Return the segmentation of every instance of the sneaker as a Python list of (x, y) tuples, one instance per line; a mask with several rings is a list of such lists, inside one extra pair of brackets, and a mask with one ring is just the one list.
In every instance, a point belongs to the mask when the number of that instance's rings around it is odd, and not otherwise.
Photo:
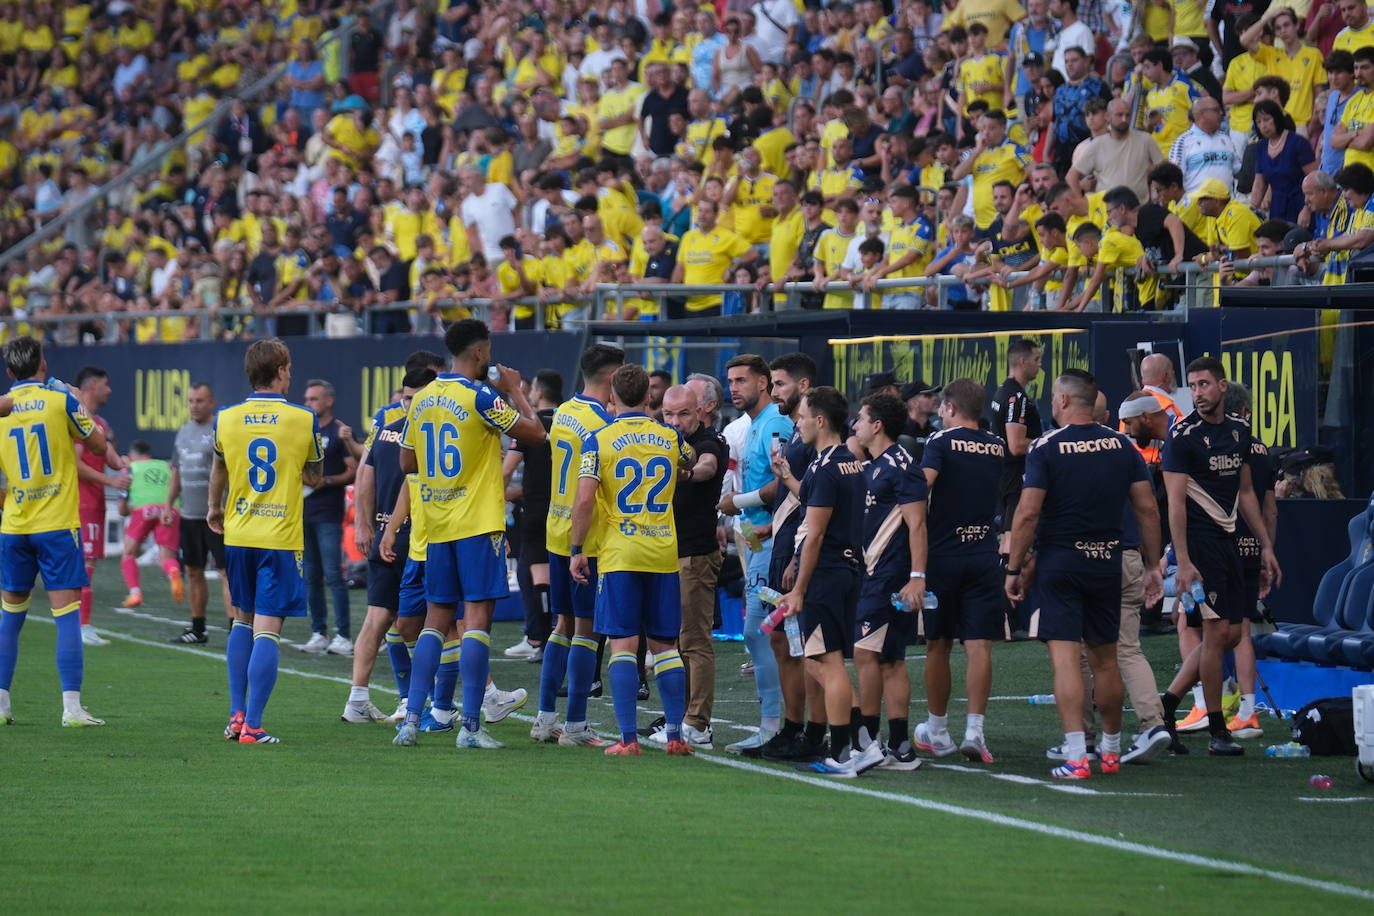
[(803, 732), (799, 732), (791, 736), (787, 736), (780, 733), (775, 735), (760, 747), (743, 751), (744, 756), (759, 757), (769, 760), (796, 761), (812, 762), (820, 756), (818, 748), (814, 748)]
[(394, 713), (388, 719), (388, 721), (396, 722), (400, 722), (404, 720), (407, 710), (407, 701), (405, 697), (402, 697)]
[(1111, 775), (1119, 773), (1121, 762), (1121, 757), (1120, 753), (1103, 751), (1098, 755), (1099, 767), (1102, 774), (1107, 775)]
[[(558, 745), (566, 747), (606, 747), (610, 742), (602, 738), (593, 731), (590, 726), (586, 726), (577, 730), (563, 730), (558, 740)], [(638, 742), (635, 742), (635, 747), (638, 748)]]
[(1189, 748), (1180, 741), (1176, 736), (1171, 736), (1171, 742), (1168, 749), (1170, 754), (1176, 756), (1185, 756), (1190, 753)]
[(308, 641), (302, 645), (298, 646), (299, 650), (306, 654), (319, 655), (325, 654), (330, 644), (329, 640), (323, 633), (313, 633)]
[(608, 756), (641, 756), (642, 752), (638, 741), (626, 743), (622, 740), (616, 742), (605, 749), (604, 753)]
[(282, 739), (274, 735), (270, 735), (261, 728), (250, 728), (246, 724), (239, 736), (239, 744), (278, 744), (282, 743)]
[(168, 577), (170, 587), (173, 601), (177, 603), (182, 603), (185, 599), (185, 584), (179, 573), (178, 575)]
[(457, 709), (440, 709), (431, 707), (423, 712), (419, 720), (419, 731), (429, 733), (435, 733), (452, 731), (454, 727), (454, 722), (457, 717)]
[(466, 728), (460, 728), (455, 743), (456, 747), (462, 749), (504, 749), (506, 745), (494, 739), (482, 727), (475, 731), (470, 731)]
[(1228, 730), (1233, 738), (1242, 739), (1261, 737), (1263, 733), (1257, 715), (1253, 713), (1249, 718), (1243, 720), (1236, 716), (1231, 717), (1227, 723)]
[(521, 687), (511, 691), (505, 691), (497, 689), (489, 690), (485, 695), (482, 706), (482, 713), (487, 723), (492, 724), (501, 721), (512, 713), (526, 704), (528, 697), (527, 691)]
[(1222, 709), (1225, 716), (1229, 718), (1233, 716), (1238, 712), (1241, 698), (1238, 686), (1228, 683), (1229, 691), (1223, 692)]
[(879, 741), (875, 740), (870, 742), (864, 750), (856, 754), (851, 754), (850, 762), (854, 767), (856, 775), (861, 774), (882, 764), (886, 758), (886, 750)]
[(84, 646), (107, 646), (111, 643), (99, 636), (93, 626), (84, 624), (81, 628), (81, 640)]
[(329, 654), (347, 657), (352, 657), (353, 653), (353, 642), (346, 637), (337, 634), (328, 644), (325, 651)]
[(915, 750), (910, 741), (905, 741), (895, 749), (887, 748), (884, 761), (879, 765), (879, 769), (901, 771), (914, 771), (922, 765), (921, 759), (916, 756)]
[(971, 762), (981, 762), (987, 764), (995, 763), (995, 759), (987, 747), (984, 736), (980, 735), (976, 737), (966, 736), (958, 749), (965, 759)]
[[(659, 715), (646, 726), (636, 730), (640, 737), (649, 738), (657, 734), (662, 734), (666, 733), (666, 717)], [(666, 742), (666, 737), (656, 742), (661, 744)]]
[(1195, 705), (1185, 718), (1176, 722), (1175, 727), (1176, 732), (1185, 733), (1207, 730), (1208, 725), (1208, 718), (1207, 711)]
[(141, 592), (130, 592), (122, 602), (121, 607), (129, 609), (136, 608), (142, 605), (143, 601)]
[(1121, 762), (1127, 764), (1143, 764), (1153, 759), (1165, 751), (1173, 740), (1165, 726), (1159, 725), (1146, 732), (1137, 735), (1131, 745), (1121, 756)]
[(63, 712), (61, 722), (62, 727), (96, 727), (105, 725), (104, 721), (91, 715), (88, 710), (82, 708), (76, 713)]
[[(1057, 745), (1047, 749), (1046, 754), (1047, 759), (1055, 761), (1066, 761), (1069, 759), (1063, 745)], [(1091, 743), (1086, 745), (1087, 753), (1087, 757), (1092, 758), (1096, 756), (1095, 746)]]
[(537, 718), (530, 731), (530, 741), (540, 743), (557, 743), (560, 739), (564, 732), (563, 728), (556, 720), (549, 722), (541, 722)]
[(1218, 756), (1240, 756), (1244, 755), (1244, 749), (1229, 732), (1210, 735), (1208, 750), (1209, 755)]
[(857, 778), (858, 773), (854, 765), (856, 757), (852, 753), (850, 759), (842, 763), (831, 757), (827, 757), (822, 760), (797, 768), (802, 770), (838, 778), (851, 779)]
[(637, 701), (647, 701), (650, 697), (650, 689), (647, 682), (641, 681), (637, 691)]
[(358, 702), (348, 701), (340, 717), (342, 721), (352, 724), (374, 723), (386, 721), (388, 717), (370, 701)]
[(603, 687), (602, 680), (599, 678), (593, 681), (589, 689), (588, 696), (590, 698), (600, 698), (603, 693)]
[(665, 749), (666, 755), (671, 756), (691, 756), (694, 752), (691, 746), (686, 741), (679, 739), (674, 739), (667, 742)]
[(775, 736), (776, 732), (772, 730), (760, 727), (755, 733), (740, 741), (726, 746), (727, 753), (742, 754), (749, 750), (762, 747)]
[(398, 728), (395, 736), (392, 742), (394, 746), (407, 747), (412, 747), (416, 746), (418, 738), (418, 722), (403, 721)]
[(929, 723), (923, 722), (916, 725), (914, 743), (917, 749), (930, 753), (937, 757), (946, 757), (955, 753), (958, 749), (947, 732), (940, 736), (932, 736), (929, 731)]
[(544, 656), (544, 649), (542, 645), (535, 648), (534, 652), (526, 659), (529, 664), (541, 664)]
[(753, 677), (755, 672), (754, 664), (752, 660), (747, 660), (739, 667), (739, 673), (740, 677)]
[(236, 712), (231, 717), (224, 731), (224, 739), (230, 741), (237, 741), (242, 731), (244, 724), (244, 712)]
[(198, 635), (192, 628), (187, 627), (182, 633), (168, 640), (173, 644), (202, 645), (209, 643), (207, 634), (203, 632)]
[(280, 739), (271, 735), (261, 728), (254, 729), (245, 725), (237, 741), (242, 744), (273, 744), (280, 743)]
[(512, 658), (528, 658), (540, 651), (540, 647), (536, 647), (529, 642), (527, 638), (523, 638), (520, 642), (504, 650), (504, 656)]
[(1091, 777), (1091, 770), (1089, 766), (1089, 756), (1076, 761), (1065, 761), (1062, 765), (1051, 770), (1051, 778), (1069, 780), (1084, 780)]
[(682, 739), (694, 749), (713, 750), (713, 733), (709, 726), (704, 729), (698, 729), (688, 724), (684, 723), (682, 727)]

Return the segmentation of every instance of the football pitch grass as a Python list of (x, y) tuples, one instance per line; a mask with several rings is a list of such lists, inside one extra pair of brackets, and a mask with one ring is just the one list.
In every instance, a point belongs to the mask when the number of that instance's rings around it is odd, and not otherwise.
[[(209, 647), (170, 647), (184, 616), (156, 572), (145, 570), (145, 605), (133, 614), (115, 610), (123, 592), (113, 560), (98, 572), (96, 623), (113, 645), (86, 650), (85, 703), (108, 727), (63, 730), (44, 595), (36, 592), (13, 688), (15, 725), (0, 729), (0, 792), (6, 849), (0, 856), (0, 909), (6, 912), (177, 911), (375, 911), (385, 905), (490, 911), (630, 911), (841, 912), (862, 907), (1005, 912), (1293, 912), (1302, 907), (1366, 914), (1374, 905), (1374, 858), (1368, 837), (1374, 787), (1359, 780), (1349, 759), (1275, 760), (1262, 757), (1262, 746), (1286, 739), (1286, 726), (1271, 718), (1240, 760), (1207, 758), (1202, 737), (1184, 737), (1192, 753), (1068, 786), (1051, 782), (1043, 749), (1061, 737), (1054, 708), (1027, 704), (1025, 696), (1049, 691), (1048, 660), (1036, 642), (997, 646), (987, 734), (995, 765), (970, 765), (951, 757), (905, 773), (875, 771), (850, 782), (803, 775), (786, 765), (736, 759), (720, 750), (758, 720), (752, 682), (738, 675), (740, 643), (717, 643), (716, 751), (670, 760), (646, 742), (642, 759), (608, 759), (600, 751), (529, 743), (539, 667), (500, 654), (521, 637), (515, 622), (495, 625), (492, 670), (499, 687), (529, 689), (530, 704), (490, 731), (510, 747), (500, 752), (457, 751), (449, 734), (423, 735), (417, 749), (391, 747), (392, 726), (342, 724), (350, 661), (303, 655), (284, 643), (279, 679), (265, 721), (284, 743), (266, 748), (227, 744), (220, 735), (227, 715), (222, 630), (212, 629)], [(1177, 659), (1173, 638), (1155, 637), (1144, 643), (1161, 679)], [(389, 712), (395, 701), (384, 652), (373, 680), (374, 702)], [(912, 649), (913, 724), (924, 717), (919, 647)], [(592, 701), (591, 716), (605, 734), (615, 731), (609, 697)], [(965, 712), (956, 686), (950, 729), (959, 738)], [(1317, 771), (1333, 775), (1334, 789), (1323, 792), (1306, 784)], [(285, 639), (303, 642), (308, 626), (288, 621)], [(641, 725), (657, 713), (657, 690), (641, 708)], [(219, 624), (218, 588), (212, 584), (211, 625)], [(353, 590), (354, 620), (361, 621), (364, 594)]]

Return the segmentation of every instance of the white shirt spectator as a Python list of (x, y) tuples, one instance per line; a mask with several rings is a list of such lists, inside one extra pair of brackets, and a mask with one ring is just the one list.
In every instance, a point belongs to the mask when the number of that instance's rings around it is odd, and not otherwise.
[(1231, 137), (1224, 128), (1210, 135), (1194, 125), (1177, 138), (1170, 150), (1168, 159), (1182, 170), (1184, 191), (1190, 194), (1209, 178), (1217, 178), (1230, 189), (1234, 187), (1234, 174), (1241, 166), (1241, 157), (1237, 153)]
[(753, 43), (763, 62), (781, 63), (784, 59), (787, 40), (787, 30), (801, 21), (792, 0), (760, 0), (752, 8), (756, 21)]
[(1051, 66), (1067, 77), (1067, 72), (1064, 56), (1068, 47), (1078, 47), (1084, 50), (1090, 59), (1095, 57), (1096, 49), (1096, 38), (1088, 26), (1079, 20), (1064, 29), (1053, 39), (1054, 49)]
[(154, 299), (160, 299), (167, 291), (169, 286), (179, 267), (177, 259), (169, 259), (162, 268), (153, 270), (150, 275), (150, 291)]
[(117, 98), (122, 96), (125, 87), (134, 87), (139, 77), (145, 74), (148, 68), (148, 62), (145, 56), (140, 54), (133, 57), (128, 65), (118, 65), (115, 70), (113, 81), (113, 88)]
[(517, 203), (516, 199), (505, 185), (498, 183), (487, 183), (480, 195), (470, 195), (462, 201), (460, 212), (464, 223), (476, 227), (479, 233), (485, 258), (493, 269), (502, 259), (502, 253), (499, 244), (501, 238), (514, 233), (516, 227), (514, 213)]
[(612, 60), (627, 60), (625, 55), (618, 47), (608, 49), (599, 49), (586, 55), (579, 71), (580, 76), (594, 76), (600, 81), (600, 88), (604, 92), (606, 88), (606, 77), (609, 72)]

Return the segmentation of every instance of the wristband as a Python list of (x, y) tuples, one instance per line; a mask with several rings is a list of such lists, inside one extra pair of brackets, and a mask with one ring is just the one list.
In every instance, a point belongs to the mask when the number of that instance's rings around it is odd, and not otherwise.
[(925, 580), (927, 577), (925, 572), (913, 571), (909, 575), (909, 579), (913, 580), (918, 579)]
[(1005, 571), (1005, 575), (1010, 576), (1017, 576), (1021, 575), (1022, 569), (1015, 569), (1008, 567)]
[(746, 493), (738, 493), (733, 498), (734, 505), (738, 508), (743, 509), (763, 506), (763, 501), (757, 489)]
[(570, 556), (576, 556), (582, 554), (582, 547), (579, 545), (570, 545)]

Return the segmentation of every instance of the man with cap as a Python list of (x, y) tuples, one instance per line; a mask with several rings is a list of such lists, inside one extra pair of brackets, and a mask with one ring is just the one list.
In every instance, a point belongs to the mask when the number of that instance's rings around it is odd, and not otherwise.
[[(1200, 45), (1189, 37), (1179, 36), (1174, 39), (1170, 46), (1175, 69), (1189, 78), (1204, 94), (1220, 102), (1222, 98), (1222, 90), (1219, 82), (1200, 58)], [(1207, 46), (1207, 41), (1204, 37), (1202, 46)]]
[(1054, 39), (1059, 30), (1058, 25), (1049, 15), (1048, 0), (1025, 0), (1026, 18), (1014, 23), (1009, 34), (1008, 51), (1005, 56), (1004, 93), (1003, 106), (1010, 111), (1016, 100), (1035, 90), (1041, 73), (1032, 74), (1024, 70), (1017, 71), (1017, 63), (1023, 61), (1028, 64), (1031, 57), (1037, 58), (1040, 68), (1044, 66), (1044, 54), (1054, 46)]
[[(1045, 58), (1040, 52), (1030, 52), (1021, 59), (1021, 67), (1018, 71), (1017, 88), (1024, 83), (1028, 88), (1019, 92), (1013, 102), (1023, 122), (1034, 115), (1044, 103), (1044, 97), (1040, 90), (1040, 83), (1045, 71)], [(1013, 59), (1008, 57), (1008, 68), (1013, 65)]]
[[(901, 387), (892, 371), (881, 371), (867, 375), (863, 382), (860, 399), (880, 394), (901, 397)], [(860, 443), (854, 431), (855, 418), (851, 418), (846, 436), (846, 447), (861, 460), (869, 460), (875, 456), (870, 456)]]
[(1194, 198), (1203, 215), (1210, 218), (1207, 235), (1202, 239), (1216, 253), (1228, 260), (1237, 260), (1249, 257), (1256, 247), (1254, 235), (1260, 224), (1261, 220), (1249, 206), (1233, 199), (1228, 184), (1217, 178), (1207, 178), (1194, 194)]
[(907, 408), (907, 419), (899, 441), (913, 457), (918, 464), (922, 461), (926, 440), (940, 428), (937, 410), (941, 386), (930, 386), (922, 380), (918, 379), (901, 387), (901, 397)]
[[(1132, 393), (1121, 405), (1118, 412), (1120, 422), (1119, 430), (1130, 437), (1148, 466), (1158, 466), (1160, 459), (1160, 448), (1165, 437), (1177, 417), (1170, 413), (1160, 397), (1149, 391), (1138, 391)], [(1167, 403), (1177, 412), (1171, 400)]]

